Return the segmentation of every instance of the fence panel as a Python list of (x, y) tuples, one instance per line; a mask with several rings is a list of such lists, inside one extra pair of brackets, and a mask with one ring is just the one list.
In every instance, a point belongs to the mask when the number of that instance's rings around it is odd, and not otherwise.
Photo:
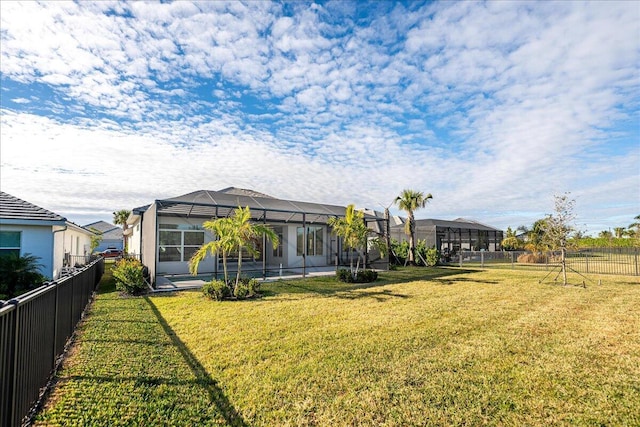
[[(568, 252), (566, 258), (566, 264), (569, 269), (582, 274), (607, 274), (640, 276), (640, 248), (630, 248), (588, 248)], [(529, 269), (542, 269), (547, 270), (559, 267), (560, 252), (546, 252), (538, 256), (537, 262), (532, 262), (533, 256), (527, 252), (517, 251), (510, 252), (466, 251), (461, 251), (451, 259), (450, 264), (464, 266)], [(529, 255), (528, 260), (518, 259), (525, 254)]]
[(9, 301), (0, 306), (0, 427), (19, 426), (27, 415), (40, 396), (41, 390), (46, 384), (55, 367), (56, 359), (62, 354), (66, 340), (70, 337), (104, 270), (104, 261), (100, 259), (72, 275), (45, 285)]

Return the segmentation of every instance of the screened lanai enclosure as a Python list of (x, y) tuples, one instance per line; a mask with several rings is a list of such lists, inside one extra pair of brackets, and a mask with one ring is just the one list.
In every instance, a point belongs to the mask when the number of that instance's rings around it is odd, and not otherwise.
[[(173, 198), (156, 201), (151, 205), (133, 210), (128, 222), (131, 229), (129, 240), (129, 252), (137, 253), (149, 272), (153, 283), (157, 276), (177, 278), (181, 276), (189, 277), (189, 259), (204, 244), (217, 238), (202, 226), (205, 221), (231, 216), (238, 207), (249, 207), (251, 211), (251, 221), (269, 226), (278, 236), (279, 242), (275, 249), (270, 241), (263, 237), (252, 243), (261, 256), (254, 257), (246, 251), (242, 252), (241, 270), (244, 275), (264, 278), (291, 275), (305, 275), (318, 271), (333, 271), (339, 266), (349, 265), (351, 254), (327, 224), (329, 218), (345, 216), (345, 207), (340, 206), (278, 199), (255, 191), (231, 187), (218, 191), (198, 191)], [(221, 278), (223, 274), (222, 256), (210, 256), (200, 263), (198, 271), (199, 276)], [(367, 262), (372, 268), (388, 269), (388, 257), (383, 258), (377, 250), (371, 248), (366, 251)], [(385, 230), (386, 219), (375, 215), (365, 214), (365, 224), (372, 230), (371, 238), (375, 238), (380, 230)], [(238, 253), (231, 253), (227, 260), (228, 272), (235, 274), (238, 264)]]
[[(464, 219), (457, 219), (452, 221), (433, 219), (421, 219), (416, 221), (416, 239), (425, 240), (428, 248), (434, 247), (439, 250), (441, 254), (454, 255), (460, 250), (487, 251), (500, 251), (503, 238), (503, 231), (478, 222)], [(404, 231), (404, 224), (391, 225), (391, 237), (399, 242), (409, 240)]]

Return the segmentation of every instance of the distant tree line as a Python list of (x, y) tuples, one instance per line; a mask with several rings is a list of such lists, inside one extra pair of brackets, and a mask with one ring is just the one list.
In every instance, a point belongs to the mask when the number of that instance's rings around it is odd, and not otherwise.
[[(626, 227), (616, 227), (612, 230), (604, 230), (598, 233), (597, 237), (586, 236), (578, 230), (572, 230), (569, 234), (567, 242), (569, 247), (579, 248), (596, 247), (640, 247), (640, 215), (637, 215), (634, 222)], [(535, 253), (539, 253), (550, 249), (549, 240), (546, 233), (549, 217), (535, 221), (531, 227), (521, 225), (514, 230), (510, 227), (507, 229), (505, 238), (502, 242), (503, 249), (508, 251), (525, 250)]]

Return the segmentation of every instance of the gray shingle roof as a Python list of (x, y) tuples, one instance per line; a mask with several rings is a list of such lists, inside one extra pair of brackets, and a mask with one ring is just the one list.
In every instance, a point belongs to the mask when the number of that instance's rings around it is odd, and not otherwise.
[(0, 192), (0, 219), (13, 219), (39, 221), (67, 221), (64, 217), (4, 192)]
[(118, 229), (122, 230), (118, 226), (111, 224), (105, 221), (98, 221), (82, 226), (85, 228), (89, 229), (94, 228), (99, 231), (103, 233), (109, 232), (110, 231), (114, 229)]

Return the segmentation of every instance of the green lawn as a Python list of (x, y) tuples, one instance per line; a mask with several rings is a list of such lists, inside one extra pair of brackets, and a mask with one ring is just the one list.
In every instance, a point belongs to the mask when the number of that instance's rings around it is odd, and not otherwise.
[(185, 292), (169, 296), (122, 298), (109, 286), (102, 288), (87, 322), (83, 324), (76, 348), (60, 375), (59, 384), (45, 410), (38, 416), (39, 425), (212, 425), (221, 424), (258, 426), (343, 425), (640, 425), (640, 283), (637, 277), (590, 276), (598, 285), (562, 287), (538, 282), (547, 273), (531, 271), (432, 269), (403, 269), (386, 273), (372, 286), (344, 285), (325, 277), (264, 285), (266, 296), (259, 300), (220, 303), (206, 300), (197, 292)]

